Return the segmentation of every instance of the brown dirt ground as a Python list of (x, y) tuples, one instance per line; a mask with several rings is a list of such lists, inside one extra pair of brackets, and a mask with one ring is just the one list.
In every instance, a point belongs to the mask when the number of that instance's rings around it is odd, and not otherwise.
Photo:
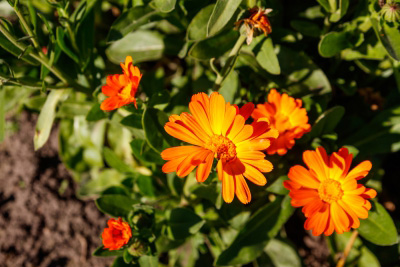
[[(109, 266), (113, 259), (96, 258), (91, 255), (95, 248), (101, 244), (100, 234), (105, 226), (107, 218), (99, 212), (92, 201), (85, 202), (76, 198), (75, 193), (75, 184), (58, 157), (58, 139), (57, 129), (53, 129), (49, 142), (38, 152), (34, 152), (33, 143), (34, 128), (37, 116), (22, 112), (18, 119), (19, 131), (5, 140), (0, 146), (0, 266), (47, 266)], [(60, 187), (63, 181), (67, 181), (68, 185), (64, 192), (60, 193)]]

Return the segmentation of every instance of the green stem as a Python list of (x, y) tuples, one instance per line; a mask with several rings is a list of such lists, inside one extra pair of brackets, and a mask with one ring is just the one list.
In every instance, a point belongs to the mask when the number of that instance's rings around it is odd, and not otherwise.
[[(48, 57), (41, 57), (37, 54), (31, 52), (27, 54), (39, 62), (46, 67), (65, 84), (73, 86), (77, 91), (83, 92), (88, 94), (90, 93), (90, 89), (82, 86), (77, 83), (72, 79), (68, 77), (68, 75), (64, 73), (59, 69), (55, 66), (52, 66), (47, 58)], [(0, 24), (0, 32), (12, 43), (22, 51), (25, 51), (26, 47), (25, 45), (17, 41), (17, 39), (9, 33), (1, 23)]]
[[(9, 77), (4, 76), (0, 74), (0, 84), (10, 84), (22, 86), (26, 88), (35, 89), (42, 89), (42, 86), (37, 84), (25, 82), (23, 82), (17, 79)], [(46, 86), (46, 88), (51, 90), (53, 89), (57, 90), (62, 89), (71, 89), (74, 87), (70, 86)]]
[[(14, 8), (15, 11), (20, 21), (20, 22), (28, 35), (29, 36), (31, 36), (30, 40), (31, 40), (34, 46), (37, 50), (38, 51), (40, 56), (42, 56), (40, 45), (36, 39), (36, 37), (31, 29), (28, 24), (21, 12), (19, 8)], [(44, 54), (43, 55), (44, 57)]]
[(216, 91), (220, 88), (222, 83), (228, 75), (233, 68), (235, 64), (236, 60), (237, 57), (243, 44), (247, 37), (246, 35), (241, 34), (238, 39), (234, 46), (230, 52), (227, 60), (219, 75), (218, 74), (214, 84), (214, 90)]

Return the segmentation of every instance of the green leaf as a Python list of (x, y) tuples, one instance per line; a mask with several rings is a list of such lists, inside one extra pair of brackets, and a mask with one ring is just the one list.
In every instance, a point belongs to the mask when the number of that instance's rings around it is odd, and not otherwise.
[(196, 59), (203, 60), (208, 60), (212, 58), (218, 58), (224, 54), (231, 49), (232, 49), (240, 34), (236, 31), (232, 30), (231, 31), (222, 33), (216, 36), (200, 41), (193, 45), (189, 52), (190, 56)]
[(331, 22), (336, 22), (340, 20), (346, 13), (348, 9), (349, 5), (349, 0), (338, 0), (339, 2), (339, 7), (335, 12), (331, 14), (330, 19)]
[(384, 246), (389, 246), (398, 243), (398, 236), (396, 228), (394, 223), (391, 217), (382, 205), (375, 201), (371, 201), (372, 207), (370, 211), (367, 219), (361, 221), (360, 227), (358, 229), (360, 235), (369, 241), (377, 245)]
[(118, 40), (122, 38), (129, 33), (136, 30), (141, 26), (150, 22), (150, 20), (154, 18), (157, 14), (157, 12), (147, 6), (138, 6), (131, 8), (126, 11), (119, 16), (112, 25), (108, 34), (107, 38), (107, 42), (113, 42)]
[(187, 40), (194, 41), (199, 41), (207, 38), (207, 24), (214, 9), (214, 4), (207, 6), (199, 11), (192, 20), (189, 25), (187, 29)]
[(220, 89), (219, 88), (219, 93), (223, 96), (226, 102), (234, 103), (234, 98), (236, 94), (240, 88), (240, 83), (239, 76), (236, 71), (231, 71), (230, 73), (222, 83), (222, 85)]
[(376, 14), (372, 14), (370, 19), (374, 30), (378, 39), (379, 39), (385, 48), (388, 54), (394, 59), (398, 61), (400, 60), (400, 33), (397, 26), (393, 25), (389, 25), (388, 23), (384, 21), (380, 25), (379, 19)]
[(164, 13), (168, 13), (175, 9), (176, 1), (177, 0), (153, 0), (152, 4), (153, 4), (156, 9)]
[(140, 191), (143, 195), (151, 197), (156, 197), (155, 190), (153, 183), (154, 178), (153, 178), (149, 176), (139, 175), (136, 180), (136, 183)]
[(249, 263), (257, 258), (262, 252), (268, 241), (275, 237), (283, 225), (289, 218), (295, 210), (290, 203), (290, 199), (287, 195), (285, 198), (279, 196), (274, 202), (269, 203), (259, 210), (251, 217), (243, 228), (238, 234), (232, 243), (219, 256), (216, 261), (216, 265), (220, 266), (229, 265), (237, 265)]
[[(90, 180), (85, 184), (78, 190), (78, 195), (83, 196), (90, 196), (97, 195), (101, 193), (108, 188), (114, 186), (120, 186), (125, 177), (126, 176), (117, 171), (112, 169), (105, 169), (98, 174), (96, 175), (92, 175), (92, 179)], [(78, 156), (74, 155), (75, 159)]]
[(257, 54), (256, 58), (261, 67), (262, 67), (271, 74), (278, 75), (282, 72), (281, 71), (278, 59), (276, 53), (275, 53), (273, 44), (271, 38), (268, 38), (262, 43), (260, 51)]
[(56, 113), (56, 108), (58, 103), (63, 97), (70, 92), (66, 90), (52, 90), (49, 94), (43, 107), (39, 115), (36, 125), (34, 139), (34, 144), (35, 150), (39, 149), (46, 143), (50, 133)]
[(56, 34), (57, 43), (63, 52), (67, 55), (77, 63), (79, 64), (79, 59), (77, 55), (71, 50), (65, 42), (65, 33), (64, 31), (61, 27), (57, 27)]
[(368, 121), (364, 123), (364, 125), (354, 133), (347, 138), (341, 141), (341, 145), (354, 145), (364, 156), (374, 154), (395, 152), (400, 150), (400, 106), (396, 106), (392, 108), (384, 110)]
[(319, 44), (319, 52), (321, 56), (326, 57), (332, 57), (340, 53), (344, 49), (352, 47), (352, 45), (350, 41), (349, 40), (349, 35), (345, 32), (331, 32), (323, 36)]
[(87, 114), (86, 119), (88, 121), (97, 121), (103, 119), (107, 117), (106, 113), (100, 109), (100, 104), (95, 102)]
[(171, 239), (175, 240), (184, 239), (189, 236), (198, 232), (205, 222), (202, 218), (189, 209), (183, 208), (176, 208), (171, 211), (169, 215), (167, 215), (168, 221), (168, 235)]
[(267, 187), (267, 191), (275, 194), (282, 195), (287, 195), (289, 191), (283, 186), (283, 182), (286, 180), (288, 180), (288, 178), (285, 174), (284, 176), (281, 176), (277, 179), (270, 185)]
[(134, 139), (130, 144), (132, 149), (133, 155), (144, 163), (148, 165), (155, 164), (153, 163), (161, 165), (165, 163), (165, 162), (161, 157), (159, 152), (155, 152), (148, 144), (145, 140), (138, 139)]
[(123, 256), (123, 250), (114, 250), (110, 251), (110, 250), (104, 248), (104, 246), (99, 246), (92, 254), (93, 256), (102, 257)]
[(276, 239), (272, 239), (265, 248), (264, 251), (270, 258), (274, 266), (279, 267), (301, 267), (301, 261), (299, 256), (295, 248), (286, 241), (286, 242)]
[(98, 198), (95, 202), (99, 210), (114, 217), (126, 217), (131, 210), (133, 209), (132, 206), (138, 202), (133, 200), (130, 198), (126, 196), (122, 195), (117, 195), (111, 194), (113, 195), (104, 195)]
[(123, 38), (115, 42), (106, 50), (106, 54), (110, 61), (116, 64), (118, 64), (125, 61), (126, 56), (129, 55), (134, 59), (136, 63), (146, 61), (157, 60), (161, 58), (164, 50), (164, 44), (162, 35), (156, 32), (150, 31), (136, 31), (127, 35)]
[(309, 21), (303, 20), (292, 20), (290, 23), (291, 27), (295, 29), (297, 31), (306, 36), (314, 37), (315, 38), (319, 38), (321, 33), (321, 30), (318, 24)]
[(128, 263), (130, 264), (125, 263), (124, 259), (121, 255), (120, 257), (116, 258), (110, 267), (139, 267), (139, 265), (138, 264)]
[(158, 258), (157, 256), (153, 256), (145, 255), (146, 256), (141, 256), (138, 261), (139, 265), (142, 267), (155, 267), (159, 266), (158, 262)]
[(131, 263), (134, 258), (129, 252), (127, 249), (126, 249), (123, 254), (123, 258), (126, 264), (127, 262), (127, 264)]
[(0, 84), (0, 142), (1, 144), (4, 140), (5, 136), (5, 122), (6, 124), (5, 115), (5, 89)]
[(103, 155), (104, 153), (104, 158), (108, 165), (112, 168), (113, 168), (122, 173), (134, 173), (134, 171), (131, 166), (130, 166), (121, 160), (115, 153), (115, 152), (110, 149), (106, 147), (104, 149)]
[(173, 145), (175, 143), (173, 139), (170, 135), (165, 132), (164, 127), (165, 123), (168, 122), (168, 116), (162, 111), (152, 108), (147, 108), (143, 114), (142, 123), (145, 134), (145, 137), (149, 146), (157, 152), (159, 153), (168, 147)]
[(381, 267), (381, 265), (378, 259), (377, 258), (367, 247), (363, 246), (361, 249), (361, 255), (359, 259), (358, 258), (358, 262), (357, 266), (360, 267)]
[(218, 0), (208, 21), (207, 28), (207, 36), (213, 36), (215, 35), (223, 29), (225, 25), (229, 22), (239, 6), (242, 1), (243, 0)]
[(336, 106), (326, 111), (318, 117), (311, 129), (310, 136), (312, 138), (322, 136), (323, 134), (332, 133), (335, 128), (345, 113), (345, 109), (341, 106)]

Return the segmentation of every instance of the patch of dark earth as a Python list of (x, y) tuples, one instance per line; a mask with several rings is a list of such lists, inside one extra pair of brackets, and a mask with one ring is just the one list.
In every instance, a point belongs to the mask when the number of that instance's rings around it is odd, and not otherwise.
[[(113, 258), (98, 258), (91, 255), (95, 248), (101, 244), (100, 236), (108, 218), (98, 211), (93, 201), (83, 201), (76, 198), (75, 193), (76, 185), (58, 157), (58, 130), (55, 126), (46, 145), (38, 151), (34, 152), (33, 137), (37, 116), (24, 112), (16, 119), (20, 131), (8, 137), (0, 146), (0, 266), (22, 267), (94, 266), (99, 267), (111, 265)], [(67, 187), (63, 190), (61, 185), (67, 183)]]

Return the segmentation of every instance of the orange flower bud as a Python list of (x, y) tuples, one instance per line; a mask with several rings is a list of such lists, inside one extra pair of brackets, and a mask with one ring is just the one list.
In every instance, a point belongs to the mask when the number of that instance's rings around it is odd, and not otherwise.
[(128, 243), (130, 239), (132, 236), (131, 229), (128, 223), (127, 222), (123, 222), (121, 218), (119, 216), (118, 220), (111, 218), (107, 223), (109, 228), (105, 228), (102, 234), (102, 239), (104, 248), (111, 250), (118, 250)]

